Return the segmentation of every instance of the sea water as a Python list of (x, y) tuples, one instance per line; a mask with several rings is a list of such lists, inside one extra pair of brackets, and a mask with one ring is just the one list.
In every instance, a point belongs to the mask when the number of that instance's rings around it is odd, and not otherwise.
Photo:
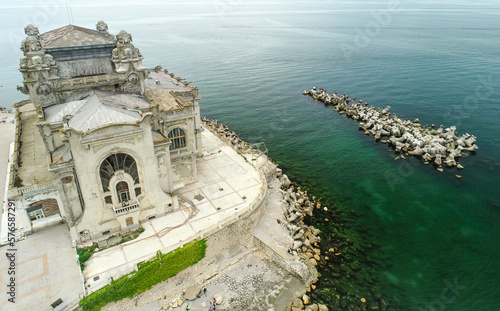
[[(342, 219), (349, 223), (344, 233), (352, 232), (356, 243), (344, 247), (365, 246), (354, 259), (359, 265), (353, 277), (337, 275), (344, 288), (327, 288), (335, 272), (322, 268), (317, 297), (332, 305), (347, 289), (352, 301), (380, 294), (388, 305), (400, 310), (499, 310), (500, 212), (499, 182), (500, 136), (500, 4), (495, 1), (442, 1), (438, 3), (427, 1), (365, 1), (259, 2), (216, 0), (174, 3), (119, 1), (70, 1), (74, 24), (94, 29), (97, 20), (107, 21), (111, 34), (126, 29), (145, 58), (144, 64), (151, 68), (159, 64), (200, 88), (202, 115), (220, 120), (250, 142), (265, 142), (271, 158), (282, 166), (287, 174), (335, 207), (317, 214), (311, 223), (332, 230), (321, 232), (325, 242), (337, 234), (325, 218)], [(391, 111), (403, 119), (419, 118), (421, 123), (449, 126), (456, 125), (459, 133), (470, 133), (477, 137), (478, 152), (459, 159), (465, 170), (445, 169), (442, 173), (414, 158), (398, 159), (392, 149), (358, 130), (358, 123), (300, 93), (313, 85), (361, 99), (376, 107), (392, 106)], [(0, 83), (1, 107), (8, 107), (25, 96), (14, 89), (23, 82), (18, 69), (23, 28), (29, 23), (36, 24), (42, 33), (69, 23), (65, 4), (55, 0), (1, 5), (0, 51), (2, 56)]]

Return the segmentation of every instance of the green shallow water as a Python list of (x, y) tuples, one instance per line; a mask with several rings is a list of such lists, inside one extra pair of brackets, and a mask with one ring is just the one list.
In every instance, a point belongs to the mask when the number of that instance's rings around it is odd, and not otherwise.
[[(222, 9), (215, 3), (190, 3), (137, 5), (132, 2), (106, 6), (106, 2), (89, 1), (84, 5), (72, 5), (75, 23), (92, 29), (98, 19), (108, 22), (112, 34), (124, 28), (133, 35), (134, 42), (145, 57), (145, 64), (150, 67), (160, 64), (200, 88), (202, 114), (225, 123), (249, 142), (266, 142), (271, 157), (281, 165), (289, 176), (307, 187), (329, 206), (335, 205), (338, 209), (319, 213), (310, 221), (323, 229), (324, 248), (334, 243), (340, 232), (350, 237), (353, 260), (360, 262), (354, 277), (336, 276), (333, 270), (321, 269), (322, 279), (316, 296), (333, 304), (340, 293), (338, 283), (355, 299), (380, 294), (394, 310), (500, 310), (498, 291), (500, 248), (499, 222), (500, 218), (499, 174), (500, 60), (497, 52), (500, 48), (500, 5), (493, 1), (451, 3), (401, 2), (400, 10), (390, 15), (390, 22), (358, 48), (355, 40), (388, 4), (383, 2), (275, 2), (271, 3), (223, 2), (229, 5)], [(441, 173), (415, 159), (395, 160), (396, 155), (385, 145), (375, 142), (358, 130), (358, 123), (341, 115), (300, 93), (314, 85), (365, 100), (378, 107), (392, 106), (391, 111), (406, 119), (419, 118), (422, 122), (457, 126), (460, 133), (468, 132), (478, 137), (479, 153), (460, 159), (465, 170), (447, 169)], [(1, 9), (0, 49), (4, 58), (0, 92), (4, 108), (23, 97), (14, 90), (21, 82), (21, 75), (17, 71), (20, 43), (10, 44), (12, 38), (22, 38), (23, 16), (30, 20), (42, 9), (35, 2), (33, 7)], [(48, 21), (38, 25), (42, 32), (59, 27), (67, 22), (66, 12), (61, 9)]]

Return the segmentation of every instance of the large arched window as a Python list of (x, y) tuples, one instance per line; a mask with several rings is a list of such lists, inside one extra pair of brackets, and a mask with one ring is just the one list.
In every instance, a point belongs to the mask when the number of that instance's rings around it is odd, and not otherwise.
[(127, 154), (121, 153), (113, 154), (106, 158), (102, 163), (99, 170), (101, 181), (103, 188), (104, 192), (110, 191), (110, 180), (114, 175), (116, 171), (123, 171), (128, 174), (131, 175), (134, 181), (134, 185), (140, 183), (139, 178), (137, 164), (133, 157)]
[(186, 145), (186, 139), (184, 130), (180, 128), (174, 128), (169, 132), (168, 137), (172, 143), (170, 147), (170, 150), (172, 150), (185, 147)]

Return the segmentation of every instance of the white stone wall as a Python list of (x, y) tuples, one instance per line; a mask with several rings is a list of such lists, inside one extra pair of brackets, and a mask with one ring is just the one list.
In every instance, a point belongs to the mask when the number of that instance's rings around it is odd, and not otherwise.
[[(163, 191), (160, 186), (159, 173), (160, 169), (153, 142), (150, 119), (148, 115), (138, 125), (120, 124), (101, 128), (84, 135), (71, 130), (66, 132), (71, 146), (76, 170), (85, 204), (85, 209), (82, 218), (76, 225), (76, 232), (89, 230), (92, 238), (100, 236), (103, 231), (113, 231), (127, 229), (126, 218), (132, 217), (134, 226), (151, 216), (162, 215), (175, 209), (178, 205), (176, 198)], [(122, 216), (116, 217), (111, 205), (105, 203), (103, 190), (99, 174), (99, 168), (102, 162), (110, 155), (117, 153), (126, 153), (133, 157), (137, 164), (142, 194), (138, 197), (140, 209)], [(171, 168), (167, 168), (167, 176), (172, 176)], [(130, 193), (135, 198), (133, 186)], [(117, 180), (112, 180), (113, 186)], [(78, 241), (80, 237), (73, 237)], [(113, 190), (111, 195), (116, 196)], [(168, 153), (164, 153), (168, 158)]]

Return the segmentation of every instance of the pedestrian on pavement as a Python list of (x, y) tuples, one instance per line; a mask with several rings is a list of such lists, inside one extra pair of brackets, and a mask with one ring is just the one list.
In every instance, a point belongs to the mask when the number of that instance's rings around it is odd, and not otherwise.
[(190, 310), (191, 309), (189, 305), (189, 303), (186, 308), (186, 310)]
[(207, 296), (207, 288), (205, 287), (203, 287), (203, 292), (205, 296), (206, 298)]
[(212, 302), (210, 302), (209, 306), (211, 311), (213, 311), (213, 309), (214, 307)]

